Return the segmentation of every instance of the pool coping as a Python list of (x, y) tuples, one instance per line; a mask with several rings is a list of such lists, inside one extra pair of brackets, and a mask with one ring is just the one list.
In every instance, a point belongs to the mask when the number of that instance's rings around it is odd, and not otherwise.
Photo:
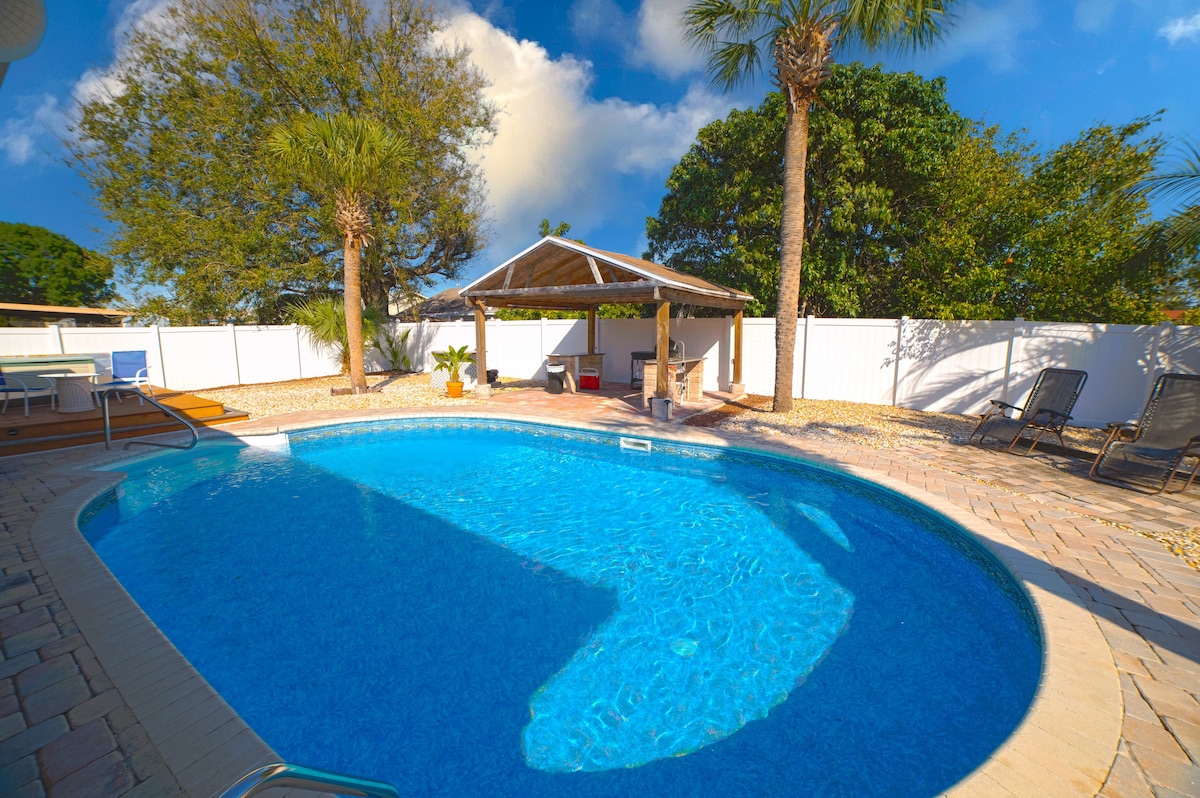
[[(366, 413), (350, 412), (316, 420), (275, 423), (268, 418), (208, 431), (203, 440), (297, 431), (333, 425), (410, 418), (454, 418), (525, 423), (754, 451), (800, 459), (868, 480), (942, 514), (982, 541), (1027, 592), (1042, 630), (1044, 655), (1037, 693), (1020, 726), (977, 769), (942, 794), (958, 798), (1023, 795), (1075, 796), (1098, 794), (1116, 758), (1123, 717), (1122, 691), (1111, 651), (1093, 615), (1081, 604), (1070, 587), (1047, 563), (1025, 552), (1021, 544), (992, 524), (921, 489), (872, 470), (760, 436), (676, 426), (556, 420), (511, 413), (421, 409)], [(195, 797), (215, 795), (243, 774), (280, 758), (211, 687), (137, 605), (79, 533), (78, 517), (93, 501), (114, 489), (124, 477), (119, 471), (96, 472), (91, 469), (148, 456), (145, 451), (127, 453), (105, 452), (59, 471), (90, 480), (47, 506), (32, 526), (32, 542), (67, 607), (104, 668), (185, 792)]]

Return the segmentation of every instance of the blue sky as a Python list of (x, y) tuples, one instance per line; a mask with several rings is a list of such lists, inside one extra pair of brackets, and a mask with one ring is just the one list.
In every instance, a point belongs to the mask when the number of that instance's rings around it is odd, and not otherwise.
[[(682, 41), (678, 17), (688, 0), (576, 0), (572, 2), (434, 0), (447, 19), (443, 36), (468, 45), (492, 84), (488, 95), (501, 110), (497, 136), (474, 156), (481, 165), (489, 192), (491, 245), (462, 276), (464, 284), (534, 242), (541, 218), (572, 223), (572, 234), (600, 248), (641, 255), (646, 217), (657, 213), (667, 175), (704, 125), (736, 108), (756, 105), (771, 84), (764, 78), (726, 94), (711, 88), (701, 56)], [(948, 100), (960, 114), (1025, 134), (1046, 151), (1099, 122), (1119, 124), (1166, 109), (1153, 131), (1171, 140), (1200, 137), (1200, 0), (978, 0), (954, 4), (958, 18), (941, 45), (921, 55), (864, 54), (860, 60), (947, 79)], [(63, 163), (62, 140), (76, 101), (100, 85), (120, 43), (120, 33), (171, 0), (47, 0), (48, 32), (38, 52), (11, 65), (0, 89), (0, 220), (38, 224), (99, 250), (111, 226), (92, 207), (88, 185)]]

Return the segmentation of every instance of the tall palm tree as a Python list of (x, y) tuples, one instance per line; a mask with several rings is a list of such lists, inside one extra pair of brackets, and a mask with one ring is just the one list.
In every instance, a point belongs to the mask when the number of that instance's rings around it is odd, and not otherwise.
[(352, 393), (366, 393), (362, 323), (361, 274), (361, 249), (369, 243), (370, 216), (368, 210), (370, 197), (399, 185), (405, 167), (412, 159), (410, 145), (374, 120), (342, 113), (327, 117), (311, 114), (300, 115), (289, 124), (275, 127), (268, 136), (265, 148), (286, 168), (294, 171), (305, 190), (319, 199), (332, 196), (335, 202), (334, 222), (343, 239), (343, 260), (345, 314)]
[(841, 46), (854, 41), (872, 49), (887, 45), (919, 49), (937, 41), (948, 18), (946, 9), (954, 0), (695, 0), (683, 14), (688, 38), (709, 52), (709, 67), (714, 83), (727, 90), (761, 70), (766, 52), (773, 58), (772, 76), (788, 100), (784, 150), (784, 185), (781, 225), (781, 255), (776, 323), (776, 363), (773, 411), (788, 412), (793, 406), (792, 387), (804, 230), (805, 180), (809, 130), (809, 108), (823, 83), (830, 77), (834, 53)]

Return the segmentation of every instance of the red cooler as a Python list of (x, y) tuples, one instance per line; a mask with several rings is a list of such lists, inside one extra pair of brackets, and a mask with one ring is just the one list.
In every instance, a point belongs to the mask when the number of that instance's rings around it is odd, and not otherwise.
[(579, 385), (580, 389), (595, 390), (599, 390), (600, 386), (600, 381), (598, 369), (588, 368), (582, 368), (579, 374)]

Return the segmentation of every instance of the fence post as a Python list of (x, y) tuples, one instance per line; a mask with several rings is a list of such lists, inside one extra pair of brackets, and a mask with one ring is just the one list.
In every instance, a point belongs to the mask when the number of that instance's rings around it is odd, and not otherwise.
[(801, 399), (807, 398), (807, 369), (808, 353), (810, 345), (810, 340), (815, 323), (815, 318), (811, 315), (806, 315), (804, 327), (804, 346), (802, 347), (801, 378)]
[(291, 325), (295, 333), (297, 364), (297, 374), (299, 379), (304, 379), (303, 362), (303, 356), (301, 336), (301, 329), (300, 325)]
[(48, 327), (50, 332), (51, 340), (51, 346), (52, 350), (49, 354), (65, 354), (62, 338), (61, 327), (57, 324), (53, 324)]
[(1154, 335), (1151, 342), (1146, 365), (1147, 381), (1143, 390), (1143, 395), (1148, 397), (1158, 376), (1159, 364), (1159, 357), (1164, 332), (1169, 334), (1171, 322), (1165, 320), (1155, 327)]
[(162, 386), (164, 389), (169, 387), (167, 383), (167, 376), (165, 370), (165, 358), (163, 352), (161, 329), (159, 325), (156, 324), (151, 326), (154, 331), (154, 343), (158, 360), (159, 372), (162, 376), (163, 383)]
[(898, 388), (899, 383), (904, 331), (905, 323), (909, 320), (909, 316), (903, 315), (897, 322), (897, 332), (896, 355), (894, 365), (894, 376), (892, 392), (892, 407), (897, 406)]
[(237, 342), (236, 324), (229, 324), (228, 327), (230, 335), (231, 343), (233, 350), (233, 361), (235, 365), (235, 385), (242, 385), (240, 374), (240, 359)]
[(1016, 356), (1017, 343), (1017, 339), (1022, 336), (1024, 332), (1022, 326), (1024, 320), (1023, 317), (1015, 317), (1013, 321), (1013, 326), (1007, 351), (1003, 383), (1001, 391), (1001, 401), (1008, 402), (1009, 386), (1013, 364)]

